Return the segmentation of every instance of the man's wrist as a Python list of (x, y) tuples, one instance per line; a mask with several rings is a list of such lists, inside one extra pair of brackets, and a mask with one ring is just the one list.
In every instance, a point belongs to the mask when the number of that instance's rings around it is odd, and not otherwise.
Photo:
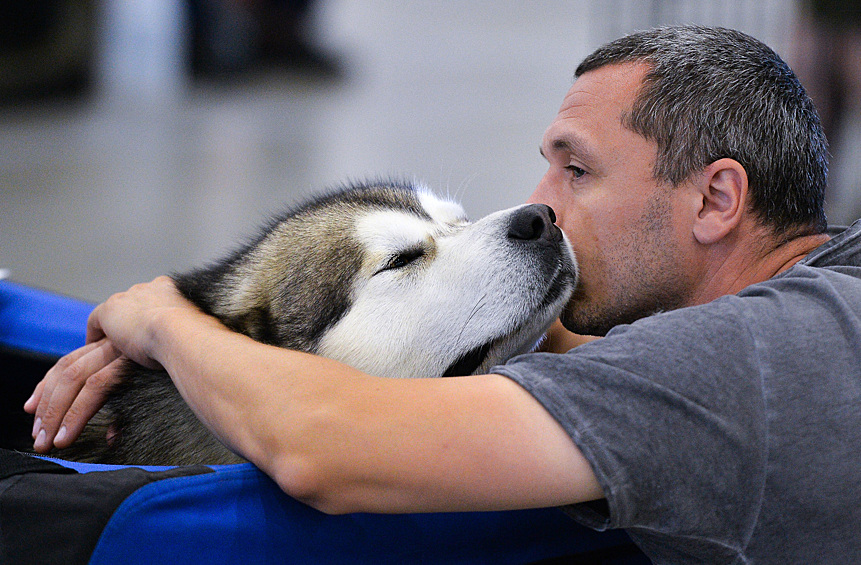
[(208, 315), (194, 307), (190, 305), (186, 307), (171, 306), (161, 309), (152, 319), (148, 332), (147, 352), (151, 358), (169, 370), (174, 355), (183, 345), (187, 345), (197, 350), (205, 349), (205, 345), (200, 342), (212, 333), (210, 332), (231, 331), (213, 317)]

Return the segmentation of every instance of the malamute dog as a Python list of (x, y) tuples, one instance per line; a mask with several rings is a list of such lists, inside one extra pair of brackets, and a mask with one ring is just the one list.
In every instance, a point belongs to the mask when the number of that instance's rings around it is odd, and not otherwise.
[[(375, 182), (345, 187), (309, 202), (275, 219), (254, 241), (215, 265), (175, 277), (179, 290), (196, 305), (231, 328), (261, 342), (306, 351), (339, 360), (371, 374), (390, 377), (444, 377), (483, 372), (513, 356), (533, 349), (570, 297), (577, 278), (575, 258), (549, 207), (536, 204), (507, 209), (470, 224), (459, 204), (438, 198), (416, 183)], [(130, 363), (125, 380), (113, 390), (107, 403), (72, 447), (54, 452), (57, 457), (99, 463), (170, 465), (231, 463), (243, 461), (210, 435), (183, 401), (166, 373), (149, 370)]]

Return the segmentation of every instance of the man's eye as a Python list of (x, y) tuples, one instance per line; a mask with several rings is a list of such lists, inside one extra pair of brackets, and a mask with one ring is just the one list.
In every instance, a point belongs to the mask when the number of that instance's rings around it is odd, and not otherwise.
[(574, 165), (570, 165), (565, 167), (569, 172), (574, 179), (578, 179), (585, 175), (586, 171), (581, 168)]

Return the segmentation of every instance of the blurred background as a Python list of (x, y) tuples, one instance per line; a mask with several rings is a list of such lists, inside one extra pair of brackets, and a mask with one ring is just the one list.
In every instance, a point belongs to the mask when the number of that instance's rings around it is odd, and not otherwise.
[(631, 31), (668, 23), (696, 23), (734, 27), (767, 42), (794, 67), (821, 111), (832, 146), (829, 221), (844, 224), (861, 215), (861, 41), (859, 37), (859, 1), (745, 0), (541, 0), (525, 3), (520, 0), (422, 2), (411, 0), (266, 1), (262, 0), (11, 0), (0, 6), (0, 266), (12, 280), (96, 302), (137, 282), (213, 260), (250, 235), (268, 215), (311, 194), (350, 179), (384, 176), (417, 178), (463, 202), (472, 218), (524, 201), (541, 177), (546, 165), (537, 151), (541, 135), (556, 113), (579, 61), (599, 44)]

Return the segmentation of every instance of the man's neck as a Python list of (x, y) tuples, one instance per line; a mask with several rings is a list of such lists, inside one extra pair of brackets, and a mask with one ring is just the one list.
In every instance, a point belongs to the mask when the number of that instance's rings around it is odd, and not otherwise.
[(806, 257), (807, 255), (820, 246), (830, 240), (830, 236), (824, 233), (812, 235), (804, 236), (791, 240), (778, 248), (782, 251), (779, 257), (775, 256), (773, 261), (770, 265), (774, 272), (767, 278), (770, 278), (787, 270)]
[(702, 291), (694, 297), (693, 304), (703, 304), (725, 295), (735, 294), (748, 286), (767, 280), (789, 269), (818, 247), (831, 238), (826, 234), (818, 234), (797, 237), (778, 245), (765, 247), (758, 245), (733, 245), (717, 263), (715, 268), (705, 280), (705, 284), (701, 285)]

